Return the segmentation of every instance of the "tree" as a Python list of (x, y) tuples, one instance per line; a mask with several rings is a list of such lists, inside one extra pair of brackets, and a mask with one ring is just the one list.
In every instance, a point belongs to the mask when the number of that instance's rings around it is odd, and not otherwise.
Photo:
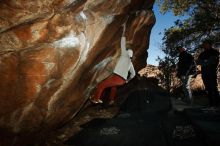
[(205, 1), (197, 0), (187, 0), (183, 1), (179, 0), (157, 0), (160, 6), (161, 12), (165, 13), (170, 10), (176, 15), (186, 15), (190, 16), (188, 19), (181, 21), (180, 20), (176, 21), (175, 26), (174, 26), (170, 28), (165, 32), (164, 41), (164, 45), (170, 46), (171, 45), (175, 46), (184, 44), (184, 46), (187, 46), (194, 49), (198, 48), (200, 43), (202, 39), (208, 38), (212, 39), (216, 41), (220, 39), (220, 1), (218, 0), (203, 0)]
[[(159, 67), (164, 74), (161, 79), (166, 86), (167, 90), (171, 91), (170, 90), (172, 83), (172, 78), (173, 72), (175, 67), (173, 67), (177, 60), (177, 56), (178, 54), (175, 48), (180, 45), (185, 46), (190, 53), (195, 53), (200, 46), (202, 40), (208, 38), (214, 41), (220, 41), (220, 0), (183, 0), (157, 0), (160, 7), (161, 12), (164, 13), (171, 11), (176, 15), (186, 15), (191, 16), (186, 19), (182, 21), (178, 20), (174, 23), (176, 24), (165, 31), (162, 44), (162, 50), (165, 54), (166, 57), (162, 58), (158, 58), (159, 63)], [(170, 67), (172, 69), (166, 69)]]
[(164, 88), (170, 93), (172, 86), (172, 82), (174, 78), (174, 74), (172, 74), (175, 69), (174, 65), (175, 67), (175, 65), (173, 61), (173, 59), (168, 56), (167, 56), (163, 59), (162, 59), (158, 57), (159, 64), (158, 68), (162, 73), (163, 74), (159, 74), (160, 82), (161, 82), (161, 86)]

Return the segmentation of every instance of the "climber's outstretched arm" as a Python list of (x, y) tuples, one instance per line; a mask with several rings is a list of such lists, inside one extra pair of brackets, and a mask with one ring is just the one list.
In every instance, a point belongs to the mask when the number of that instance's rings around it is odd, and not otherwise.
[(125, 35), (126, 23), (124, 23), (123, 26), (123, 30), (121, 40), (121, 50), (122, 52), (126, 51), (126, 39)]

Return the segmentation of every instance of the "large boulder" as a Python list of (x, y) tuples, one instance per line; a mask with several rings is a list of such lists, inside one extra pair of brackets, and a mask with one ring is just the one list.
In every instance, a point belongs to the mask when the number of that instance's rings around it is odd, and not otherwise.
[(52, 0), (38, 0), (32, 1), (16, 0), (2, 0), (0, 7), (0, 82), (0, 127), (2, 134), (7, 133), (20, 135), (57, 127), (74, 117), (84, 103), (88, 98), (94, 88), (101, 79), (112, 73), (106, 72), (106, 68), (112, 61), (117, 59), (120, 53), (120, 39), (122, 32), (122, 24), (126, 22), (126, 36), (128, 41), (132, 43), (132, 46), (136, 60), (134, 62), (135, 69), (138, 70), (145, 66), (146, 59), (146, 49), (148, 48), (151, 29), (155, 22), (155, 17), (152, 8), (154, 0)]

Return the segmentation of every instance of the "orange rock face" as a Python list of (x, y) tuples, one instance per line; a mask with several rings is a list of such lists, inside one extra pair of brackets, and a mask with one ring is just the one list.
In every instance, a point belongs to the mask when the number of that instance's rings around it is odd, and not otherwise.
[(0, 75), (0, 128), (10, 133), (18, 134), (29, 131), (29, 133), (55, 127), (64, 123), (75, 115), (82, 105), (88, 98), (92, 91), (99, 81), (98, 78), (110, 73), (105, 72), (106, 66), (120, 54), (120, 38), (122, 33), (122, 29), (121, 25), (126, 22), (126, 36), (128, 41), (132, 43), (132, 46), (136, 60), (134, 62), (135, 69), (138, 70), (145, 66), (146, 59), (146, 50), (148, 47), (151, 29), (155, 22), (155, 18), (151, 8), (155, 0), (107, 0), (79, 0), (37, 0), (33, 1), (15, 0), (2, 0), (0, 7)]

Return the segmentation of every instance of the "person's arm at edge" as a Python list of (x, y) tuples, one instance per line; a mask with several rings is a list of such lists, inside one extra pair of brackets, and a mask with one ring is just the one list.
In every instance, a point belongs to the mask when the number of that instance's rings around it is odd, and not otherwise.
[(131, 66), (129, 70), (130, 74), (130, 75), (126, 82), (128, 83), (131, 79), (135, 77), (136, 73), (133, 65), (132, 63)]
[(126, 42), (125, 31), (125, 27), (126, 27), (124, 23), (123, 28), (123, 30), (121, 40), (121, 51), (124, 52), (126, 51)]

